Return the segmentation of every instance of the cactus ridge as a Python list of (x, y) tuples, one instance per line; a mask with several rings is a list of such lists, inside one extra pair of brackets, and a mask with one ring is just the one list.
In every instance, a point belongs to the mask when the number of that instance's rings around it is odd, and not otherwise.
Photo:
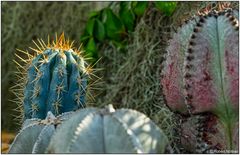
[(18, 98), (12, 102), (18, 103), (18, 107), (16, 110), (21, 112), (21, 115), (17, 119), (25, 120), (31, 118), (37, 118), (44, 119), (46, 116), (48, 111), (52, 111), (55, 116), (65, 112), (72, 111), (85, 107), (86, 96), (90, 99), (94, 99), (90, 93), (90, 92), (97, 83), (96, 81), (93, 82), (88, 80), (93, 76), (99, 79), (93, 72), (92, 66), (87, 64), (83, 55), (82, 51), (80, 51), (81, 46), (77, 49), (73, 47), (74, 40), (72, 43), (64, 37), (64, 33), (63, 32), (59, 38), (56, 34), (56, 40), (51, 43), (49, 37), (47, 45), (42, 39), (38, 39), (38, 45), (34, 40), (33, 42), (37, 48), (29, 48), (36, 53), (32, 56), (28, 51), (17, 50), (26, 55), (29, 59), (25, 59), (16, 54), (17, 57), (26, 64), (22, 65), (16, 61), (15, 62), (18, 66), (17, 76), (21, 78), (17, 81), (18, 84), (11, 89)]
[[(238, 112), (235, 111), (233, 107), (238, 108), (238, 103), (237, 99), (239, 94), (235, 87), (238, 86), (238, 78), (236, 79), (238, 75), (238, 71), (233, 69), (236, 68), (235, 64), (238, 64), (238, 57), (237, 59), (238, 48), (234, 48), (234, 42), (237, 46), (239, 40), (233, 40), (238, 38), (236, 31), (238, 31), (238, 22), (234, 16), (233, 17), (233, 12), (225, 11), (219, 12), (217, 13), (213, 11), (208, 14), (200, 18), (194, 29), (195, 30), (189, 43), (189, 46), (191, 53), (188, 52), (186, 56), (186, 64), (184, 67), (186, 77), (184, 79), (185, 84), (191, 85), (191, 83), (195, 83), (190, 89), (186, 90), (185, 98), (188, 105), (193, 105), (194, 109), (190, 109), (195, 113), (198, 112), (207, 111), (211, 111), (217, 115), (225, 126), (227, 132), (229, 132), (228, 135), (229, 148), (232, 148), (232, 132), (233, 125), (237, 118)], [(213, 31), (214, 29), (211, 30), (207, 24), (211, 25), (215, 24), (217, 29), (216, 36), (219, 40), (218, 42), (214, 43), (210, 35), (214, 35)], [(224, 39), (222, 38), (226, 36), (225, 42), (230, 42), (231, 45), (225, 45), (226, 47), (219, 41)], [(199, 66), (203, 66), (202, 71), (196, 73), (196, 68), (199, 68)], [(207, 45), (207, 43), (211, 42), (214, 44), (218, 46), (214, 48), (211, 44)], [(198, 58), (198, 63), (194, 62), (194, 57)], [(209, 35), (210, 40), (206, 39), (206, 34)], [(223, 33), (220, 31), (226, 29), (228, 29)], [(202, 104), (206, 103), (205, 106), (199, 104), (200, 101)], [(215, 68), (213, 73), (211, 68)], [(202, 83), (197, 83), (197, 81), (202, 81)], [(215, 60), (210, 61), (211, 57)], [(203, 49), (200, 53), (199, 49)], [(201, 35), (205, 33), (205, 36)], [(211, 77), (211, 74), (215, 76)], [(220, 79), (214, 77), (220, 77)], [(206, 47), (207, 51), (204, 50)], [(203, 65), (199, 64), (202, 63)]]
[(46, 118), (42, 120), (40, 119), (34, 118), (25, 120), (22, 126), (22, 128), (17, 135), (14, 140), (9, 150), (9, 153), (44, 153), (49, 143), (52, 136), (55, 132), (56, 128), (61, 125), (62, 122), (65, 121), (70, 118), (73, 113), (74, 112), (67, 112), (63, 114), (56, 117), (53, 115), (51, 111), (49, 111)]
[[(225, 55), (226, 56), (225, 61), (229, 61), (225, 63), (229, 63), (230, 56), (228, 57), (227, 53), (223, 56), (223, 51), (220, 49), (225, 45), (221, 45), (218, 41), (218, 47), (213, 47), (205, 43), (208, 42), (212, 42), (210, 35), (215, 35), (218, 37), (223, 37), (225, 36), (220, 36), (220, 32), (212, 33), (210, 32), (214, 30), (208, 30), (209, 25), (212, 24), (219, 25), (219, 29), (229, 28), (227, 29), (232, 32), (229, 32), (225, 37), (232, 37), (239, 38), (235, 36), (238, 34), (233, 31), (238, 29), (238, 21), (232, 16), (233, 12), (229, 13), (229, 10), (218, 12), (212, 11), (207, 15), (201, 16), (194, 29), (192, 36), (189, 42), (189, 47), (186, 53), (185, 62), (186, 62), (183, 69), (184, 70), (185, 98), (185, 102), (189, 105), (193, 105), (193, 109), (191, 109), (194, 113), (203, 111), (207, 111), (201, 108), (213, 109), (215, 105), (213, 105), (216, 99), (213, 98), (216, 96), (215, 88), (214, 84), (221, 83), (217, 81), (212, 82), (213, 78), (212, 79), (211, 74), (215, 76), (211, 71), (212, 67), (221, 68), (217, 71), (215, 68), (214, 72), (219, 72), (221, 79), (225, 76), (227, 76), (230, 82), (232, 74), (228, 75), (228, 72), (222, 72), (225, 70), (224, 67), (229, 68), (222, 60)], [(196, 104), (200, 101), (203, 103), (210, 103), (209, 105), (198, 107), (193, 103), (196, 95), (192, 93), (194, 92), (203, 97), (198, 99), (199, 100)], [(228, 95), (233, 98), (234, 101), (232, 101), (233, 104), (237, 104), (236, 97), (238, 98), (237, 91), (233, 90), (232, 89), (229, 95), (226, 91), (221, 93), (226, 96), (226, 94)], [(197, 85), (192, 85), (193, 81), (195, 77), (201, 77), (205, 85), (201, 87), (200, 83)], [(232, 52), (229, 51), (229, 55), (232, 54), (237, 54), (237, 49), (230, 49)], [(210, 38), (210, 40), (208, 40), (202, 35), (207, 33), (210, 34), (208, 37)], [(217, 63), (216, 60), (221, 61), (218, 66), (210, 66), (214, 63)], [(202, 71), (197, 72), (198, 68), (200, 67), (203, 66)], [(222, 80), (221, 87), (225, 87), (228, 83), (224, 84)], [(225, 28), (216, 22), (218, 22), (224, 24), (226, 24)], [(201, 89), (201, 92), (195, 92), (196, 88)], [(205, 48), (210, 51), (199, 50)], [(236, 40), (231, 40), (235, 43), (239, 42)], [(196, 62), (197, 61), (206, 65), (202, 65)], [(210, 95), (204, 95), (206, 91)], [(237, 63), (235, 59), (231, 62)], [(210, 59), (214, 59), (213, 63)], [(237, 74), (236, 70), (233, 74)], [(228, 44), (226, 49), (226, 53), (227, 52)], [(199, 74), (204, 75), (204, 77), (199, 75)], [(195, 57), (198, 60), (194, 60)], [(203, 61), (198, 61), (200, 59)], [(236, 81), (233, 82), (236, 84)]]

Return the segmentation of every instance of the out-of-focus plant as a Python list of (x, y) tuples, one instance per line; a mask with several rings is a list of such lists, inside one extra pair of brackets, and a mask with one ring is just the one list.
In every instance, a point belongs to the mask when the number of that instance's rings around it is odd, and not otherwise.
[(175, 10), (177, 6), (177, 2), (165, 2), (157, 1), (159, 2), (154, 2), (155, 6), (158, 10), (162, 12), (167, 16), (171, 16), (172, 14)]
[[(136, 1), (132, 2), (123, 2), (117, 3), (118, 11), (115, 11), (109, 6), (98, 11), (95, 11), (91, 13), (84, 32), (81, 38), (82, 43), (83, 41), (83, 46), (85, 50), (87, 55), (92, 58), (93, 63), (98, 59), (98, 55), (97, 50), (100, 45), (104, 43), (108, 43), (112, 44), (121, 50), (125, 48), (126, 44), (126, 39), (130, 36), (134, 29), (139, 18), (144, 15), (148, 7), (150, 2), (145, 1), (139, 2)], [(176, 8), (177, 2), (155, 2), (155, 7), (167, 16), (170, 16)]]

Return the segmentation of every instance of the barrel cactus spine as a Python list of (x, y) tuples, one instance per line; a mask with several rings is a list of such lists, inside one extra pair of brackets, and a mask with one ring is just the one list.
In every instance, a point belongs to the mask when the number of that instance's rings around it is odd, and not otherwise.
[(48, 111), (50, 111), (55, 115), (85, 107), (86, 96), (90, 85), (88, 86), (90, 75), (93, 75), (93, 71), (92, 66), (88, 65), (81, 50), (73, 47), (73, 42), (66, 40), (63, 32), (60, 37), (56, 36), (56, 40), (51, 43), (49, 37), (47, 46), (43, 40), (38, 39), (39, 45), (34, 41), (33, 41), (37, 48), (29, 48), (36, 53), (32, 55), (27, 51), (17, 50), (28, 57), (24, 58), (16, 54), (17, 57), (25, 64), (21, 65), (19, 62), (15, 61), (18, 66), (18, 74), (19, 80), (12, 90), (18, 98), (13, 102), (17, 102), (19, 106), (17, 110), (21, 112), (21, 119), (37, 118), (44, 119), (46, 116)]
[[(166, 60), (164, 64), (163, 72), (161, 82), (166, 100), (169, 107), (173, 110), (192, 117), (200, 114), (205, 116), (209, 116), (203, 113), (210, 113), (216, 116), (218, 120), (219, 126), (223, 128), (226, 139), (225, 138), (227, 146), (221, 149), (236, 149), (236, 143), (234, 144), (233, 139), (234, 133), (238, 133), (238, 128), (235, 128), (238, 123), (238, 102), (239, 94), (238, 89), (239, 83), (238, 70), (238, 46), (239, 42), (238, 33), (238, 11), (229, 9), (221, 10), (222, 11), (211, 10), (189, 21), (179, 29), (178, 33), (174, 34), (173, 39), (170, 40), (167, 50)], [(204, 142), (203, 131), (203, 126), (206, 122), (196, 121), (195, 125), (199, 128), (195, 138), (201, 138)], [(204, 143), (200, 143), (198, 147), (204, 146)], [(214, 126), (216, 124), (208, 123)]]
[(167, 137), (165, 135), (150, 119), (143, 114), (134, 110), (126, 109), (119, 109), (115, 110), (112, 105), (108, 105), (105, 109), (87, 108), (78, 110), (69, 120), (64, 122), (56, 131), (52, 137), (46, 153), (164, 153), (166, 147), (168, 143)]

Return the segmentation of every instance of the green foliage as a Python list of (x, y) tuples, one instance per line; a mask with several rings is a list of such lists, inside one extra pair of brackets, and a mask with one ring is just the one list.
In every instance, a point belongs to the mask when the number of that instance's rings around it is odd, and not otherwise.
[[(150, 3), (146, 1), (137, 2), (139, 1), (128, 2), (127, 1), (116, 3), (120, 6), (118, 11), (113, 11), (109, 6), (99, 11), (95, 11), (90, 13), (89, 20), (86, 26), (85, 31), (81, 37), (81, 41), (83, 42), (84, 48), (87, 54), (92, 57), (94, 63), (98, 58), (98, 54), (97, 50), (98, 48), (98, 44), (109, 43), (115, 45), (119, 49), (125, 49), (125, 42), (127, 38), (134, 30), (136, 23), (141, 16), (145, 13)], [(176, 8), (176, 2), (155, 2), (155, 6), (161, 11), (168, 16), (170, 16)]]
[(143, 15), (145, 11), (148, 6), (148, 2), (147, 1), (143, 2), (145, 1), (137, 2), (139, 1), (134, 1), (133, 3), (132, 1), (132, 6), (134, 13), (138, 16), (142, 16)]
[(105, 37), (105, 30), (104, 25), (99, 19), (95, 19), (94, 30), (94, 36), (96, 36), (96, 37), (99, 41), (103, 41)]
[(106, 28), (106, 33), (108, 38), (112, 40), (118, 41), (122, 40), (122, 37), (125, 32), (125, 28), (122, 22), (119, 18), (120, 17), (116, 16), (110, 8), (107, 8), (103, 10), (103, 19), (104, 25)]
[(81, 35), (81, 40), (83, 44), (84, 49), (88, 55), (89, 56), (93, 58), (93, 62), (95, 62), (98, 58), (98, 54), (97, 50), (98, 44), (109, 43), (111, 43), (119, 49), (124, 49), (125, 45), (125, 41), (127, 37), (129, 32), (133, 32), (134, 30), (135, 25), (137, 17), (139, 17), (143, 15), (148, 5), (148, 2), (121, 2), (117, 4), (119, 4), (119, 8), (118, 12), (115, 13), (109, 6), (99, 11), (95, 11), (91, 13), (84, 32), (82, 36)]
[(86, 47), (85, 45), (86, 51), (86, 55), (89, 57), (97, 58), (98, 57), (96, 44), (94, 39), (92, 36), (88, 41)]
[(119, 16), (122, 21), (124, 25), (128, 30), (129, 31), (133, 31), (134, 29), (135, 15), (132, 9), (131, 10), (131, 6), (130, 4), (132, 3), (126, 2), (122, 2), (120, 3)]
[(175, 10), (177, 6), (177, 2), (163, 2), (159, 1), (157, 2), (153, 2), (155, 3), (155, 7), (165, 14), (165, 15), (169, 16), (173, 15), (172, 14)]

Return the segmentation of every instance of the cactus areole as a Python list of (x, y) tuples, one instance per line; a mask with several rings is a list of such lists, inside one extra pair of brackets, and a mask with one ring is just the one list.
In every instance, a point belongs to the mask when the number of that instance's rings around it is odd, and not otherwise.
[(23, 107), (23, 117), (25, 121), (25, 119), (36, 118), (43, 119), (47, 116), (47, 112), (50, 111), (55, 115), (58, 115), (62, 113), (79, 109), (85, 107), (85, 98), (87, 86), (87, 80), (89, 76), (91, 68), (87, 64), (84, 59), (81, 52), (79, 50), (72, 47), (73, 43), (65, 39), (63, 34), (58, 38), (56, 35), (56, 40), (50, 43), (49, 38), (47, 46), (43, 41), (38, 39), (39, 45), (34, 42), (37, 48), (38, 49), (30, 48), (37, 53), (34, 57), (27, 52), (19, 50), (20, 52), (24, 53), (28, 56), (29, 60), (25, 60), (17, 55), (22, 61), (26, 62), (25, 66), (19, 66), (23, 71), (26, 74), (24, 78), (27, 80), (24, 83), (23, 90), (24, 88), (23, 96), (23, 100), (21, 100)]
[(161, 83), (163, 87), (163, 91), (168, 105), (172, 110), (177, 111), (183, 114), (198, 114), (208, 112), (215, 114), (223, 125), (227, 134), (228, 140), (227, 138), (228, 149), (233, 148), (233, 142), (232, 132), (235, 125), (238, 121), (239, 93), (239, 41), (238, 33), (239, 29), (238, 22), (238, 11), (229, 9), (225, 10), (217, 11), (209, 11), (207, 14), (198, 16), (194, 19), (189, 21), (179, 29), (178, 33), (174, 34), (173, 39), (170, 40), (167, 50), (166, 60), (163, 69)]

